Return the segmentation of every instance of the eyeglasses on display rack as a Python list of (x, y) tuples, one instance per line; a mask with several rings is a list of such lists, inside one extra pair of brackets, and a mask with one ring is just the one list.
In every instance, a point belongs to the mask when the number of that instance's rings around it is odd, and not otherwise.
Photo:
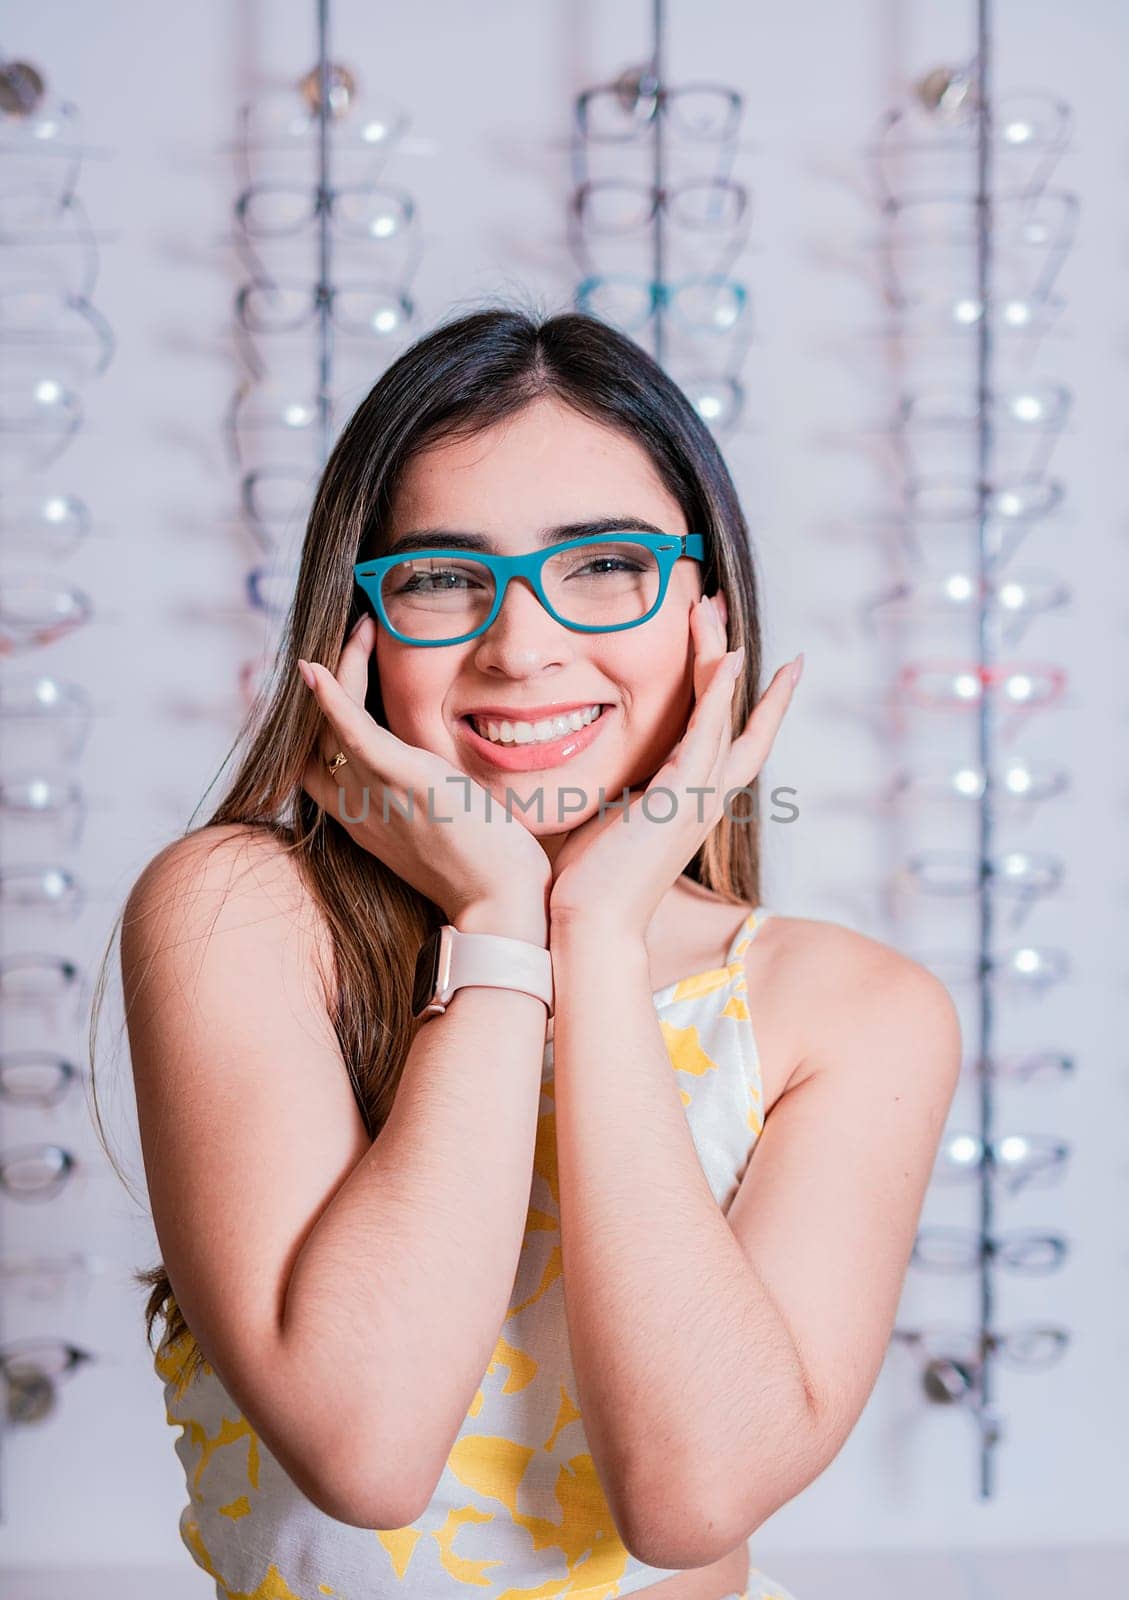
[(912, 1263), (931, 1271), (961, 1273), (976, 1269), (984, 1258), (990, 1258), (1013, 1272), (1032, 1275), (1049, 1274), (1061, 1266), (1069, 1252), (1069, 1241), (1061, 1235), (1030, 1228), (1017, 1228), (994, 1235), (982, 1235), (977, 1229), (938, 1224), (922, 1227), (916, 1235), (911, 1256)]
[(0, 867), (0, 905), (16, 906), (25, 911), (39, 911), (62, 917), (76, 918), (85, 904), (85, 890), (77, 876), (68, 869), (55, 865), (20, 865)]
[(687, 369), (678, 364), (672, 364), (669, 370), (693, 407), (705, 423), (717, 432), (724, 432), (737, 423), (744, 409), (746, 397), (745, 388), (738, 378), (728, 373), (712, 373), (699, 368)]
[(912, 704), (923, 708), (953, 710), (971, 707), (988, 697), (1002, 709), (1023, 710), (1041, 709), (1062, 702), (1067, 677), (1064, 670), (1051, 663), (1014, 663), (986, 664), (975, 661), (908, 663), (898, 672), (898, 688)]
[(986, 295), (976, 275), (975, 253), (980, 214), (975, 195), (937, 194), (890, 203), (876, 261), (879, 283), (887, 309), (895, 313), (902, 331), (975, 328), (987, 313), (1001, 335), (1012, 329), (1029, 335), (1048, 331), (1063, 304), (1052, 291), (1074, 240), (1078, 208), (1077, 197), (1066, 191), (1045, 191), (1036, 196), (1003, 194), (993, 201), (993, 275)]
[[(232, 464), (247, 469), (249, 456), (257, 454), (255, 447), (264, 435), (277, 434), (302, 441), (302, 448), (310, 450), (310, 473), (316, 469), (316, 440), (322, 421), (322, 405), (317, 394), (300, 394), (285, 381), (269, 378), (263, 382), (242, 380), (234, 391), (224, 421), (224, 434)], [(298, 445), (287, 445), (286, 452), (292, 459), (282, 473), (297, 471), (293, 458), (301, 453)], [(329, 402), (330, 422), (333, 424), (335, 407)], [(280, 475), (279, 469), (271, 469), (276, 482)], [(278, 449), (272, 440), (269, 448)]]
[(1049, 1135), (1012, 1133), (985, 1140), (978, 1134), (961, 1130), (948, 1133), (942, 1143), (933, 1176), (936, 1181), (976, 1179), (983, 1167), (988, 1167), (1006, 1189), (1016, 1192), (1028, 1185), (1044, 1186), (1055, 1183), (1063, 1177), (1073, 1147), (1066, 1141)]
[(82, 357), (88, 366), (88, 376), (100, 376), (111, 362), (115, 347), (114, 335), (109, 324), (92, 302), (81, 295), (62, 290), (22, 289), (0, 289), (0, 348), (11, 347), (24, 350), (45, 347), (55, 350), (63, 348)]
[[(999, 258), (1005, 264), (1011, 257), (1040, 267), (1037, 283), (1045, 293), (1075, 238), (1080, 207), (1077, 194), (1067, 189), (1042, 189), (1034, 193), (1023, 191), (999, 191), (991, 197), (993, 235)], [(937, 264), (936, 251), (939, 247), (958, 249), (969, 257), (977, 242), (979, 204), (975, 193), (941, 190), (892, 198), (882, 208), (887, 226), (882, 239), (882, 254), (889, 259), (923, 249), (922, 266), (930, 255)]]
[(1069, 1340), (1068, 1330), (1055, 1325), (1027, 1324), (1004, 1330), (953, 1323), (937, 1323), (921, 1328), (895, 1328), (889, 1346), (902, 1345), (917, 1359), (922, 1391), (933, 1405), (976, 1405), (980, 1424), (988, 1438), (999, 1439), (999, 1420), (994, 1408), (983, 1403), (989, 1380), (989, 1358), (998, 1359), (1015, 1370), (1029, 1374), (1045, 1370), (1061, 1357)]
[(1017, 644), (1032, 621), (1054, 610), (1065, 608), (1073, 598), (1073, 590), (1051, 570), (1033, 571), (979, 580), (968, 570), (900, 582), (860, 603), (859, 614), (864, 625), (871, 628), (885, 618), (900, 620), (906, 616), (939, 614), (964, 620), (982, 610), (1005, 623), (1000, 633), (1000, 642), (1009, 648)]
[[(308, 162), (315, 153), (323, 131), (320, 118), (321, 74), (317, 66), (292, 85), (266, 93), (238, 108), (236, 151), (241, 169), (250, 185), (264, 153), (275, 163), (296, 155)], [(384, 95), (377, 99), (359, 97), (355, 75), (341, 63), (330, 63), (327, 128), (326, 134), (336, 156), (366, 164), (369, 178), (375, 178), (389, 157), (405, 143), (411, 120), (405, 108)]]
[(602, 632), (638, 626), (654, 615), (662, 604), (675, 562), (682, 557), (705, 561), (705, 539), (699, 534), (676, 536), (629, 528), (558, 542), (527, 554), (507, 556), (468, 553), (478, 545), (459, 547), (429, 547), (411, 551), (403, 544), (391, 555), (355, 564), (355, 577), (385, 629), (401, 642), (425, 647), (465, 642), (483, 633), (497, 617), (509, 583), (519, 577), (526, 580), (551, 618), (575, 631)]
[(84, 1286), (85, 1281), (108, 1272), (110, 1262), (107, 1257), (89, 1251), (73, 1251), (52, 1255), (35, 1255), (0, 1257), (0, 1283), (6, 1293), (14, 1291), (30, 1301), (57, 1301), (77, 1286)]
[(77, 181), (85, 151), (79, 109), (72, 103), (48, 97), (46, 81), (39, 69), (29, 62), (0, 56), (0, 158), (24, 171), (29, 164), (41, 170), (53, 170), (53, 182), (62, 194), (68, 193)]
[(910, 952), (948, 985), (981, 984), (1000, 985), (1017, 994), (1041, 995), (1044, 991), (1065, 980), (1072, 968), (1066, 950), (1048, 946), (1024, 944), (984, 955), (974, 950), (917, 950)]
[(626, 179), (602, 179), (580, 183), (573, 196), (573, 206), (576, 216), (592, 234), (611, 235), (630, 233), (648, 227), (660, 209), (675, 225), (695, 231), (728, 232), (736, 228), (749, 213), (750, 198), (746, 187), (732, 180), (692, 179), (664, 187)]
[[(651, 18), (652, 47), (644, 64), (624, 69), (613, 82), (591, 86), (573, 98), (574, 131), (569, 143), (574, 184), (565, 222), (570, 249), (586, 274), (576, 293), (577, 308), (637, 337), (645, 327), (653, 356), (680, 383), (700, 418), (716, 434), (730, 431), (739, 420), (746, 395), (737, 375), (742, 351), (729, 339), (720, 362), (715, 348), (696, 355), (693, 341), (729, 333), (751, 336), (747, 289), (730, 272), (747, 240), (752, 213), (752, 192), (732, 176), (745, 97), (729, 85), (710, 82), (668, 83), (663, 72), (665, 21), (657, 9)], [(648, 182), (606, 170), (612, 153), (649, 156)], [(622, 249), (634, 250), (650, 246), (650, 272), (641, 275), (608, 269), (624, 265)], [(669, 277), (662, 267), (669, 254), (685, 250), (695, 274)], [(668, 349), (672, 334), (678, 338), (683, 375), (671, 370)], [(680, 158), (677, 178), (669, 172), (670, 153)], [(667, 226), (678, 233), (667, 250)]]
[(982, 487), (971, 478), (938, 474), (912, 478), (903, 486), (907, 512), (916, 519), (944, 523), (973, 522), (982, 514), (1005, 524), (1034, 522), (1050, 516), (1061, 504), (1065, 495), (1064, 485), (1056, 479), (1043, 476), (992, 482)]
[[(73, 192), (60, 193), (54, 186), (39, 180), (0, 183), (0, 246), (26, 252), (42, 252), (36, 257), (37, 277), (53, 283), (64, 277), (78, 295), (89, 299), (96, 284), (100, 261), (98, 245), (110, 241), (115, 235), (94, 228), (82, 201)], [(77, 251), (77, 267), (73, 257), (65, 253), (66, 249)], [(27, 255), (19, 258), (26, 277)], [(65, 252), (60, 258), (53, 253), (62, 246)]]
[[(752, 196), (746, 186), (726, 177), (688, 178), (672, 184), (614, 178), (582, 179), (571, 193), (565, 226), (572, 251), (590, 278), (602, 275), (606, 266), (596, 258), (600, 250), (644, 244), (670, 223), (678, 230), (682, 243), (694, 249), (697, 269), (726, 276), (747, 242), (752, 218)], [(709, 260), (699, 259), (705, 250)]]
[(72, 847), (79, 842), (86, 816), (86, 800), (81, 785), (68, 777), (41, 772), (30, 772), (0, 776), (0, 816), (17, 823), (50, 822), (56, 826), (61, 841)]
[[(888, 790), (888, 799), (955, 800), (968, 803), (977, 803), (989, 788), (989, 779), (983, 768), (966, 762), (944, 770), (907, 770), (896, 775)], [(1052, 763), (1021, 758), (1015, 758), (1000, 766), (991, 779), (992, 796), (1033, 806), (1064, 794), (1070, 789), (1070, 776), (1066, 770)]]
[(723, 274), (691, 275), (672, 282), (658, 282), (637, 274), (594, 274), (581, 281), (575, 293), (576, 307), (630, 332), (645, 325), (660, 307), (667, 309), (675, 321), (694, 334), (724, 334), (730, 332), (746, 314), (748, 294), (743, 284)]
[(893, 1330), (892, 1340), (909, 1347), (928, 1360), (953, 1360), (974, 1368), (978, 1367), (985, 1347), (1015, 1368), (1026, 1371), (1042, 1370), (1052, 1365), (1064, 1352), (1069, 1340), (1069, 1331), (1062, 1326), (1037, 1323), (1022, 1324), (1007, 1330), (982, 1330), (974, 1325), (950, 1322), (939, 1322), (921, 1327), (898, 1327)]
[(0, 1149), (0, 1190), (7, 1198), (35, 1203), (53, 1200), (65, 1189), (80, 1168), (86, 1166), (71, 1151), (55, 1143), (45, 1142)]
[[(1043, 189), (1033, 194), (1026, 191), (998, 191), (991, 197), (993, 234), (999, 258), (1005, 262), (1011, 256), (1041, 265), (1037, 284), (1045, 291), (1074, 240), (1079, 212), (1078, 195), (1067, 189)], [(937, 265), (937, 247), (960, 249), (968, 258), (977, 244), (979, 203), (974, 193), (941, 190), (892, 198), (882, 207), (886, 226), (882, 239), (882, 254), (889, 259), (923, 249), (922, 265), (930, 256)]]
[[(1048, 525), (1064, 500), (1064, 486), (1047, 468), (1073, 413), (1068, 385), (1033, 370), (1035, 354), (1049, 334), (1068, 334), (1058, 283), (1077, 230), (1078, 196), (1047, 181), (1067, 142), (1073, 117), (1063, 101), (1040, 93), (996, 97), (993, 87), (994, 41), (991, 8), (980, 4), (974, 21), (977, 54), (966, 68), (941, 67), (914, 82), (908, 103), (888, 113), (868, 154), (882, 221), (864, 261), (884, 301), (883, 337), (896, 342), (902, 390), (893, 419), (881, 426), (900, 479), (893, 521), (912, 565), (860, 604), (860, 620), (871, 629), (886, 621), (973, 625), (968, 660), (912, 660), (895, 673), (895, 700), (929, 710), (975, 711), (976, 760), (899, 773), (888, 801), (957, 801), (976, 807), (980, 848), (914, 850), (895, 872), (894, 887), (974, 900), (981, 915), (968, 949), (908, 951), (946, 985), (975, 987), (976, 1029), (961, 1076), (975, 1079), (979, 1126), (947, 1129), (931, 1177), (939, 1183), (973, 1181), (979, 1193), (978, 1227), (920, 1227), (911, 1263), (937, 1273), (973, 1272), (978, 1280), (980, 1325), (940, 1324), (895, 1332), (920, 1357), (922, 1386), (931, 1402), (965, 1404), (974, 1414), (980, 1438), (980, 1495), (991, 1495), (990, 1449), (1002, 1436), (990, 1357), (1027, 1369), (1050, 1364), (1066, 1346), (1066, 1329), (1040, 1325), (1002, 1331), (993, 1327), (993, 1268), (1039, 1276), (1061, 1267), (1070, 1245), (1060, 1232), (1032, 1228), (997, 1231), (993, 1223), (995, 1185), (1009, 1193), (1056, 1184), (1068, 1173), (1072, 1146), (1055, 1135), (1019, 1130), (1010, 1117), (1002, 1133), (991, 1103), (997, 1084), (1063, 1083), (1074, 1059), (1051, 1048), (1001, 1053), (993, 1037), (997, 999), (1036, 1004), (1072, 970), (1066, 950), (1032, 943), (999, 945), (997, 935), (1063, 887), (1065, 863), (1050, 852), (1000, 847), (995, 815), (1060, 797), (1070, 788), (1070, 776), (1058, 763), (998, 758), (1023, 713), (1066, 704), (1066, 674), (1055, 662), (1015, 660), (1016, 642), (1033, 622), (1065, 609), (1074, 600), (1072, 585), (1050, 569), (1002, 570), (1021, 539), (1035, 528), (1062, 535), (1062, 526)], [(959, 534), (969, 547), (938, 571), (932, 547), (940, 535)]]
[(92, 706), (86, 691), (81, 685), (60, 679), (48, 673), (30, 674), (6, 674), (0, 682), (0, 734), (6, 749), (19, 748), (22, 754), (37, 743), (48, 746), (66, 760), (76, 759), (84, 747), (92, 722)]
[(62, 585), (57, 580), (25, 576), (11, 576), (0, 579), (0, 657), (15, 655), (52, 644), (89, 622), (93, 614), (93, 602), (85, 592), (72, 585)]
[(652, 82), (650, 87), (634, 76), (629, 86), (606, 85), (589, 89), (576, 96), (575, 113), (579, 132), (588, 142), (618, 144), (635, 142), (651, 136), (656, 120), (661, 118), (675, 137), (702, 144), (729, 143), (736, 135), (744, 107), (743, 95), (728, 86), (710, 83), (689, 83), (668, 87)]
[(51, 1013), (62, 1001), (72, 1001), (76, 1016), (85, 995), (81, 970), (77, 963), (66, 957), (34, 952), (0, 957), (0, 1000), (5, 1007), (33, 1009)]
[(1037, 429), (1055, 432), (1065, 426), (1074, 398), (1066, 385), (1048, 380), (1016, 383), (1000, 392), (988, 394), (983, 405), (975, 392), (964, 386), (949, 382), (926, 384), (902, 396), (898, 404), (895, 427), (904, 434), (916, 428), (954, 430), (962, 434), (977, 426), (983, 417), (989, 420), (994, 428), (1012, 428), (1027, 433)]
[[(73, 555), (92, 531), (89, 507), (54, 482), (25, 485), (11, 480), (53, 468), (85, 422), (81, 385), (105, 373), (115, 355), (114, 329), (93, 301), (104, 233), (96, 233), (75, 190), (82, 160), (89, 155), (74, 106), (46, 102), (44, 77), (33, 67), (0, 59), (0, 494), (0, 539), (8, 551), (29, 551), (39, 560)], [(28, 750), (45, 744), (70, 760), (79, 753), (89, 727), (89, 699), (82, 688), (42, 673), (6, 677), (0, 689), (0, 723), (6, 759), (0, 782), (0, 819), (11, 832), (51, 822), (69, 847), (76, 843), (87, 811), (83, 789), (71, 777), (34, 764)], [(0, 581), (0, 657), (49, 648), (90, 621), (95, 607), (85, 590), (52, 574), (12, 573)], [(26, 1338), (0, 1346), (6, 1422), (37, 1423), (55, 1409), (59, 1384), (95, 1355), (59, 1338)], [(52, 1031), (72, 1002), (77, 1023), (84, 997), (81, 968), (63, 955), (24, 951), (0, 958), (0, 1007), (6, 1016), (27, 1010)], [(0, 1101), (5, 1111), (54, 1111), (86, 1081), (86, 1073), (58, 1050), (25, 1045), (0, 1051)], [(25, 915), (77, 918), (87, 898), (81, 878), (52, 857), (0, 865), (0, 908), (16, 927)], [(88, 1163), (60, 1144), (44, 1142), (0, 1148), (0, 1200), (33, 1203), (54, 1201)], [(34, 1299), (59, 1287), (68, 1258), (0, 1262), (0, 1288), (18, 1287)], [(97, 1258), (88, 1257), (84, 1270), (95, 1271)]]
[(88, 506), (77, 495), (40, 489), (9, 492), (0, 486), (0, 534), (8, 548), (23, 548), (38, 555), (62, 559), (77, 551), (91, 532), (92, 518)]
[(50, 466), (61, 455), (77, 432), (83, 420), (83, 406), (79, 394), (55, 376), (32, 378), (7, 374), (0, 382), (0, 468), (13, 475), (33, 472)]
[(267, 465), (245, 472), (240, 480), (240, 500), (249, 528), (265, 553), (272, 554), (281, 546), (313, 488), (316, 470), (284, 465), (272, 466)]
[(982, 422), (992, 430), (996, 458), (994, 480), (1031, 485), (1043, 482), (1051, 458), (1069, 420), (1073, 402), (1071, 391), (1064, 385), (1041, 380), (1013, 384), (1001, 392), (987, 395), (982, 406), (976, 394), (953, 383), (929, 383), (901, 396), (891, 429), (892, 443), (911, 481), (926, 479), (930, 469), (964, 462)]
[(382, 338), (401, 333), (416, 317), (415, 301), (400, 287), (364, 280), (351, 284), (338, 284), (322, 290), (316, 285), (294, 280), (278, 281), (267, 278), (245, 283), (235, 295), (236, 319), (249, 332), (263, 335), (305, 329), (319, 314), (324, 303), (332, 322), (344, 332)]
[(82, 1366), (96, 1359), (92, 1352), (68, 1342), (49, 1339), (25, 1339), (0, 1346), (0, 1375), (4, 1380), (6, 1417), (10, 1423), (27, 1425), (41, 1421), (56, 1409), (58, 1384), (71, 1376)]
[(256, 566), (247, 573), (245, 583), (245, 597), (250, 607), (276, 619), (285, 615), (292, 601), (297, 574), (297, 569)]
[[(251, 269), (235, 295), (235, 336), (250, 379), (239, 383), (224, 425), (232, 460), (240, 473), (240, 503), (248, 529), (265, 554), (276, 559), (308, 510), (310, 492), (324, 466), (337, 428), (334, 369), (342, 346), (334, 334), (365, 341), (392, 341), (407, 335), (418, 315), (409, 284), (422, 254), (422, 236), (414, 196), (382, 175), (387, 159), (397, 149), (431, 153), (429, 142), (406, 138), (410, 121), (404, 109), (386, 96), (362, 98), (352, 69), (328, 59), (324, 16), (319, 24), (317, 63), (300, 80), (240, 108), (236, 153), (245, 180), (234, 202), (234, 244)], [(284, 613), (292, 596), (293, 574), (277, 561), (247, 573), (245, 597), (252, 608), (273, 619)], [(271, 371), (282, 337), (310, 334), (315, 378), (309, 389)], [(291, 248), (314, 244), (317, 264), (308, 277), (294, 271)], [(240, 692), (245, 698), (257, 671), (240, 671)], [(349, 263), (344, 275), (336, 269), (339, 254)]]
[(1047, 1086), (1061, 1083), (1075, 1075), (1076, 1065), (1074, 1057), (1066, 1052), (1044, 1049), (989, 1057), (979, 1062), (974, 1060), (967, 1065), (965, 1074), (971, 1077), (982, 1076), (1023, 1086)]
[(1040, 341), (1056, 332), (1066, 301), (1052, 294), (1036, 300), (1019, 286), (1006, 285), (984, 300), (964, 288), (956, 289), (933, 282), (900, 307), (903, 314), (877, 331), (883, 339), (935, 341), (939, 338), (966, 337), (970, 343), (979, 339), (983, 324), (1002, 343), (1011, 342), (1028, 354), (1032, 353)]
[[(936, 69), (919, 80), (916, 100), (885, 112), (876, 140), (867, 153), (879, 203), (961, 176), (971, 184), (981, 130), (974, 67), (960, 70)], [(1000, 95), (993, 108), (989, 136), (993, 162), (1003, 173), (1010, 188), (1028, 194), (1039, 194), (1070, 143), (1074, 119), (1070, 105), (1050, 92), (1036, 90)]]
[(326, 190), (305, 183), (259, 182), (240, 192), (233, 207), (241, 229), (252, 239), (277, 238), (306, 231), (324, 213), (339, 234), (374, 242), (402, 237), (415, 222), (415, 203), (409, 192), (384, 185), (362, 184), (346, 185)]
[(899, 870), (905, 883), (931, 893), (964, 896), (977, 894), (982, 882), (989, 883), (994, 891), (1032, 898), (1053, 893), (1061, 886), (1064, 864), (1056, 857), (1043, 853), (1014, 849), (984, 858), (972, 851), (935, 849), (913, 853)]
[(0, 1098), (15, 1106), (49, 1109), (59, 1104), (79, 1085), (89, 1080), (89, 1075), (68, 1059), (46, 1049), (27, 1049), (0, 1052)]
[(895, 511), (872, 519), (892, 526), (897, 539), (917, 563), (927, 559), (924, 541), (957, 534), (978, 539), (983, 524), (984, 566), (989, 572), (1007, 563), (1025, 538), (1060, 507), (1065, 497), (1065, 488), (1059, 479), (1045, 476), (1007, 478), (981, 486), (960, 474), (908, 475), (901, 489), (902, 505)]

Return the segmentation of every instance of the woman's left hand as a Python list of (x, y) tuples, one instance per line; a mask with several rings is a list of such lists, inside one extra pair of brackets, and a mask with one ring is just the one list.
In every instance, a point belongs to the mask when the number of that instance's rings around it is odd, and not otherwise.
[(699, 601), (691, 608), (695, 704), (682, 739), (644, 789), (634, 793), (625, 810), (608, 797), (603, 811), (574, 829), (556, 856), (549, 906), (550, 917), (559, 921), (591, 916), (643, 935), (658, 905), (723, 815), (728, 793), (753, 782), (770, 752), (794, 690), (799, 659), (780, 668), (738, 737), (732, 738), (732, 702), (736, 680), (728, 671), (738, 652), (727, 653), (725, 627), (714, 607)]

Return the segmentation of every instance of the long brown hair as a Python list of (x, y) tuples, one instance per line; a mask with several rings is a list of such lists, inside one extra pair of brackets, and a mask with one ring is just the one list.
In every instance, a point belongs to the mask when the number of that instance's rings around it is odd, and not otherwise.
[[(354, 562), (379, 554), (399, 476), (411, 455), (440, 440), (475, 435), (547, 394), (631, 438), (644, 449), (693, 530), (705, 535), (704, 589), (725, 589), (731, 647), (746, 645), (742, 677), (734, 696), (734, 728), (743, 726), (756, 701), (762, 664), (757, 589), (747, 527), (732, 480), (711, 432), (678, 386), (637, 343), (599, 319), (573, 311), (540, 318), (519, 308), (484, 308), (444, 322), (407, 349), (385, 370), (341, 432), (320, 479), (307, 524), (293, 598), (271, 679), (264, 685), (226, 760), (242, 750), (225, 796), (205, 822), (185, 828), (186, 837), (211, 826), (236, 823), (267, 832), (291, 853), (330, 933), (335, 969), (335, 1030), (369, 1137), (375, 1139), (389, 1113), (414, 1029), (410, 1001), (416, 951), (428, 933), (446, 919), (442, 910), (355, 842), (306, 795), (300, 778), (318, 737), (320, 712), (296, 671), (299, 657), (336, 669), (345, 638), (367, 604), (353, 582)], [(760, 902), (756, 784), (734, 800), (686, 869), (686, 876), (738, 904)], [(166, 1340), (183, 1351), (182, 1381), (189, 1381), (202, 1356), (184, 1321), (163, 1264), (133, 1274), (149, 1291), (145, 1315), (150, 1346), (157, 1317), (164, 1318)], [(109, 937), (95, 987), (88, 1041), (93, 1084), (98, 1020), (122, 909)], [(374, 662), (365, 706), (376, 721), (386, 721)], [(103, 1148), (108, 1149), (95, 1090), (93, 1108)]]

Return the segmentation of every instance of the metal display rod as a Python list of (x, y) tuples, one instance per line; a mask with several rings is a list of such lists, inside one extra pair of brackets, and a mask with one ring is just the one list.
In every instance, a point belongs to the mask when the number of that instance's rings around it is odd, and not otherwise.
[(332, 280), (330, 209), (332, 201), (331, 187), (329, 123), (331, 114), (329, 42), (329, 0), (317, 0), (318, 74), (319, 91), (317, 108), (318, 124), (318, 281), (316, 287), (318, 338), (318, 376), (317, 401), (322, 463), (327, 462), (332, 442), (332, 407), (331, 384), (333, 353), (333, 333), (331, 316)]
[[(993, 135), (991, 101), (990, 0), (977, 0), (976, 123), (977, 137), (976, 268), (980, 314), (977, 336), (977, 574), (978, 578), (977, 653), (982, 667), (988, 664), (994, 642), (989, 629), (988, 591), (989, 563), (989, 520), (994, 449), (993, 411), (993, 266), (992, 233)], [(978, 808), (979, 838), (978, 917), (977, 1058), (983, 1064), (992, 1058), (993, 994), (988, 974), (993, 928), (992, 884), (988, 875), (995, 831), (992, 750), (996, 733), (994, 695), (980, 693), (977, 720), (978, 762), (985, 777)], [(981, 1338), (980, 1441), (980, 1499), (992, 1496), (993, 1451), (1000, 1438), (1000, 1419), (993, 1398), (993, 1368), (988, 1331), (994, 1327), (995, 1301), (991, 1258), (983, 1248), (979, 1257), (979, 1317)], [(979, 1225), (982, 1240), (993, 1236), (995, 1210), (992, 1163), (982, 1160), (979, 1171)], [(981, 1070), (978, 1087), (981, 1150), (988, 1150), (994, 1134), (994, 1099), (991, 1075)]]

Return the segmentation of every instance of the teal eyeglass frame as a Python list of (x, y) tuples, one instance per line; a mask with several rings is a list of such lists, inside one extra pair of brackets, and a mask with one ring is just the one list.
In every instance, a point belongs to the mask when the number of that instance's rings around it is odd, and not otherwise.
[[(705, 560), (705, 540), (702, 534), (670, 535), (630, 529), (567, 540), (525, 554), (505, 556), (440, 546), (397, 553), (355, 564), (354, 577), (384, 628), (397, 640), (416, 647), (436, 647), (466, 642), (486, 631), (497, 618), (509, 583), (515, 577), (525, 577), (550, 617), (571, 630), (595, 633), (637, 627), (655, 615), (664, 602), (675, 563), (684, 556), (701, 562)], [(557, 552), (591, 546), (622, 543), (626, 540), (645, 545), (655, 553), (659, 568), (659, 583), (656, 601), (647, 614), (628, 623), (609, 625), (587, 625), (570, 622), (555, 611), (545, 593), (540, 575), (544, 561)], [(445, 640), (416, 640), (401, 633), (391, 625), (379, 593), (386, 571), (409, 560), (439, 556), (468, 557), (488, 567), (494, 577), (495, 597), (488, 618), (471, 632)]]

